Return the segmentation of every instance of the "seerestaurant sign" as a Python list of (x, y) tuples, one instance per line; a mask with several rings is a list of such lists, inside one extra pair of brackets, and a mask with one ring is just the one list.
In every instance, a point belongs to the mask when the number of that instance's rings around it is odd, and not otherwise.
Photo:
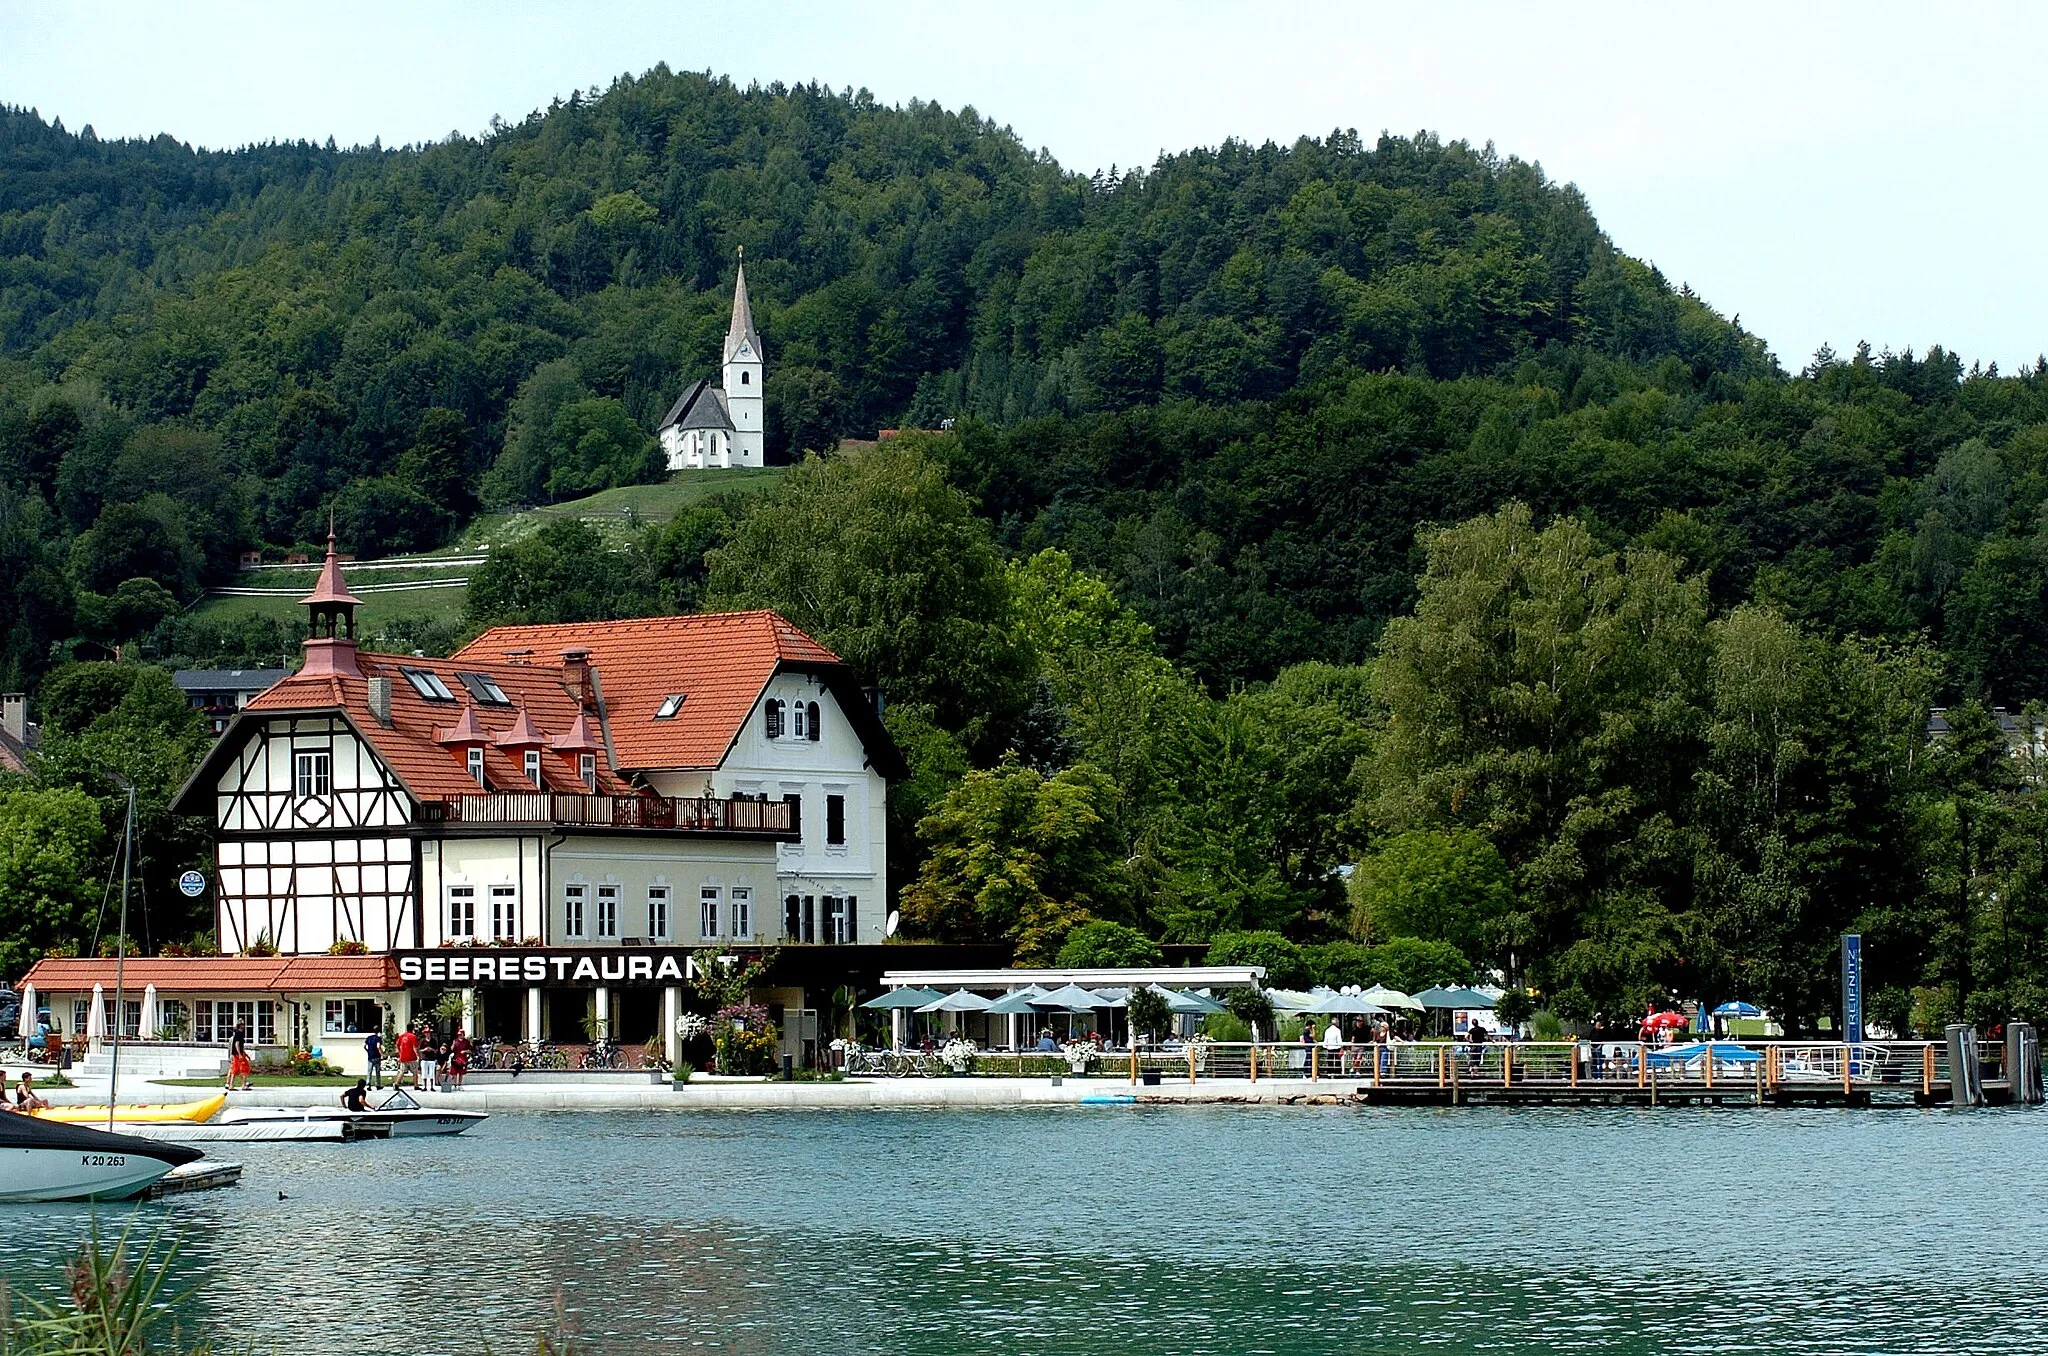
[(407, 984), (575, 986), (675, 985), (695, 978), (701, 967), (687, 948), (491, 948), (446, 948), (393, 952), (402, 981)]

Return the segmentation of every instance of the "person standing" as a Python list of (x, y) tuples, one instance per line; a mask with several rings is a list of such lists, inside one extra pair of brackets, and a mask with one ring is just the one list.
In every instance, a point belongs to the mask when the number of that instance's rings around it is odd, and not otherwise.
[(462, 1028), (458, 1026), (448, 1051), (448, 1068), (451, 1090), (461, 1090), (468, 1065), (471, 1043)]
[(438, 1083), (440, 1054), (435, 1035), (430, 1028), (419, 1045), (419, 1059), (420, 1065), (418, 1086), (428, 1090), (439, 1091)]
[(367, 1084), (370, 1089), (382, 1090), (381, 1060), (383, 1048), (380, 1032), (373, 1030), (365, 1038), (364, 1046), (368, 1068)]
[(238, 1024), (233, 1030), (230, 1042), (229, 1073), (227, 1091), (237, 1090), (237, 1081), (241, 1086), (241, 1090), (247, 1090), (253, 1086), (253, 1064), (248, 1053), (244, 1028)]
[(403, 1088), (410, 1081), (416, 1091), (419, 1087), (419, 1059), (418, 1038), (409, 1027), (400, 1031), (397, 1040), (398, 1072), (394, 1080), (394, 1088)]

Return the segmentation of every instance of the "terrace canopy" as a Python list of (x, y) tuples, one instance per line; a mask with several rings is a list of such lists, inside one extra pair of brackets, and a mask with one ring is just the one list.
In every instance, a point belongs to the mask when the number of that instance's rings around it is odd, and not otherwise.
[(1006, 994), (990, 1003), (984, 1011), (990, 1015), (1031, 1015), (1037, 1011), (1035, 1004), (1042, 996), (1042, 992), (1034, 987)]
[(1377, 1004), (1384, 1008), (1391, 1009), (1395, 1008), (1418, 1011), (1424, 1010), (1425, 1005), (1409, 995), (1382, 985), (1376, 985), (1359, 995), (1368, 1002)]
[(1147, 986), (1166, 1000), (1169, 1011), (1177, 1014), (1204, 1015), (1227, 1012), (1228, 1006), (1206, 995), (1180, 990), (1170, 990), (1156, 984)]
[(1063, 1007), (1070, 1011), (1081, 1013), (1112, 1006), (1109, 1000), (1100, 995), (1073, 984), (1069, 984), (1041, 996), (1036, 1002), (1038, 1007), (1047, 1008)]

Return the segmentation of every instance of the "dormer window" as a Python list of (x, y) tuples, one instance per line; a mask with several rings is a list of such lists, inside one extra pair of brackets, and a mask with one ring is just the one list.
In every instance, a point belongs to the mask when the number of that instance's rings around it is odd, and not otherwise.
[(429, 670), (405, 667), (401, 671), (418, 695), (427, 700), (451, 702), (456, 700), (453, 694), (439, 675)]
[(579, 773), (584, 784), (593, 795), (597, 789), (597, 773), (596, 756), (591, 753), (583, 753), (579, 759)]
[(479, 746), (470, 746), (467, 750), (466, 760), (468, 772), (481, 788), (484, 784), (484, 750)]
[[(496, 681), (487, 675), (470, 672), (458, 672), (457, 677), (474, 700), (482, 704), (499, 705), (511, 705), (511, 700)], [(438, 676), (434, 681), (439, 682)]]
[(665, 696), (655, 712), (654, 719), (661, 720), (672, 719), (678, 714), (684, 703), (686, 694), (680, 693), (674, 693)]
[(542, 776), (541, 755), (539, 749), (527, 749), (524, 754), (524, 771), (527, 778), (537, 790), (542, 787)]
[(770, 699), (764, 703), (764, 713), (765, 735), (768, 739), (780, 739), (784, 734), (784, 703), (778, 699)]

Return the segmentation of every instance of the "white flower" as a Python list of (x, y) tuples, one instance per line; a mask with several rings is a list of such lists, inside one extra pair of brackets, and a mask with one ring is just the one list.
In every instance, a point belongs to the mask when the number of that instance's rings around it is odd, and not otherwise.
[(947, 1042), (938, 1052), (940, 1060), (955, 1074), (964, 1074), (971, 1066), (978, 1051), (973, 1043), (964, 1039), (956, 1038)]
[(708, 1022), (701, 1014), (685, 1013), (678, 1017), (676, 1024), (676, 1031), (679, 1038), (690, 1039), (703, 1035), (708, 1029)]

